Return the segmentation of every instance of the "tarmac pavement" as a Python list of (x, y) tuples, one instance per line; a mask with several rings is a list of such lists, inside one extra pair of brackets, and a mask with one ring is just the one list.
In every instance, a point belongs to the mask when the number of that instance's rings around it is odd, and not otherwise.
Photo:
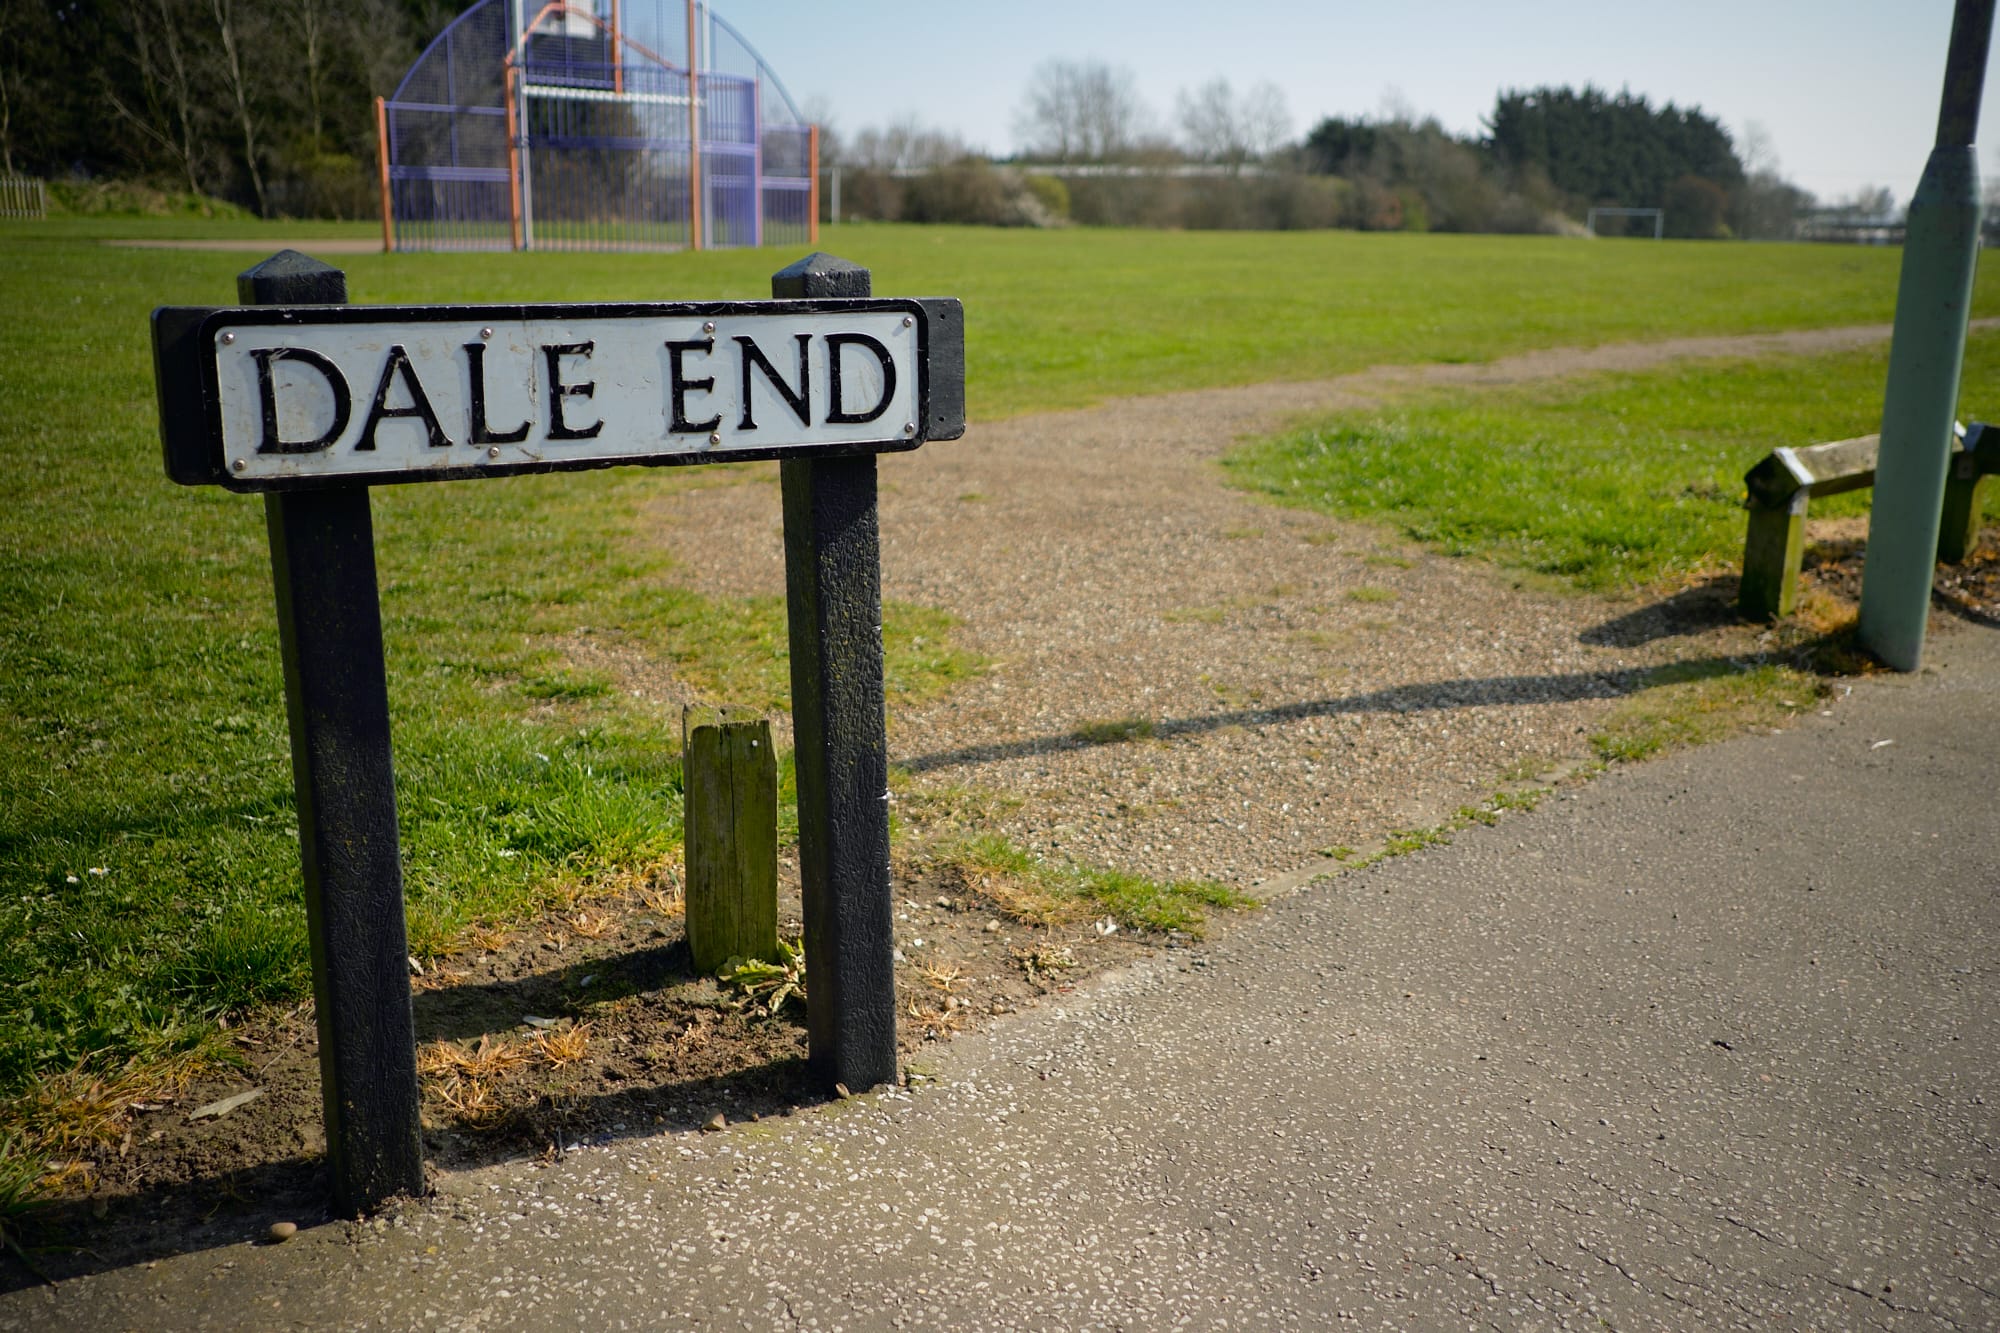
[(2000, 1329), (2000, 1002), (2000, 839), (1991, 827), (2000, 726), (2000, 630), (1967, 625), (1934, 637), (1923, 674), (1870, 680), (1796, 727), (1625, 768), (1450, 844), (1308, 886), (1199, 949), (1163, 953), (947, 1047), (933, 1081), (715, 1134), (620, 1138), (544, 1167), (514, 1162), (440, 1180), (438, 1196), (367, 1224), (312, 1227), (286, 1245), (226, 1245), (0, 1298), (0, 1329), (745, 1329), (1612, 1328)]

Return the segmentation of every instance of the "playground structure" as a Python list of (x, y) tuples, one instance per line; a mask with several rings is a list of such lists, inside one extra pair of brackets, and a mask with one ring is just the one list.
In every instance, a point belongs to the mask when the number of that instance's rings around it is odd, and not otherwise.
[(695, 249), (818, 242), (818, 137), (764, 61), (740, 34), (699, 0), (481, 0), (444, 29), (412, 66), (392, 96), (376, 103), (385, 250), (598, 250)]

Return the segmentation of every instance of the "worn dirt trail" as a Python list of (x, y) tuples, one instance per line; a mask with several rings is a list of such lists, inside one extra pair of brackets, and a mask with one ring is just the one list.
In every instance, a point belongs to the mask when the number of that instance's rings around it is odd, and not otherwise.
[[(1250, 885), (1335, 845), (1365, 846), (1390, 829), (1433, 823), (1492, 792), (1504, 774), (1565, 765), (1588, 756), (1587, 734), (1647, 668), (1672, 660), (1756, 652), (1756, 632), (1719, 614), (1727, 588), (1657, 607), (1535, 590), (1484, 563), (1429, 555), (1375, 528), (1274, 507), (1226, 487), (1213, 464), (1238, 438), (1276, 429), (1300, 412), (1365, 406), (1411, 388), (1499, 385), (1712, 357), (1821, 352), (1881, 341), (1887, 325), (1541, 351), (1480, 365), (1389, 366), (1325, 381), (1182, 392), (972, 426), (964, 440), (885, 458), (881, 465), (884, 597), (942, 607), (959, 618), (961, 642), (992, 659), (984, 677), (891, 718), (891, 756), (932, 793), (965, 786), (1001, 797), (1000, 830), (1033, 849), (1063, 858)], [(782, 592), (781, 518), (774, 467), (663, 495), (645, 516), (697, 589), (718, 596)]]

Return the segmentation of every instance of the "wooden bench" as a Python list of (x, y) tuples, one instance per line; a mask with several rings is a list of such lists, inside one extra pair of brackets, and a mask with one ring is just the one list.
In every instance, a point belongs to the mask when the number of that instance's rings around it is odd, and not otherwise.
[[(1787, 616), (1794, 610), (1804, 550), (1805, 517), (1810, 499), (1873, 486), (1879, 440), (1878, 434), (1806, 447), (1777, 449), (1745, 473), (1748, 522), (1738, 606), (1748, 617), (1766, 619)], [(2000, 470), (2000, 429), (1977, 423), (1956, 428), (1946, 485), (1937, 560), (1953, 565), (1962, 561), (1978, 535), (1984, 478)]]

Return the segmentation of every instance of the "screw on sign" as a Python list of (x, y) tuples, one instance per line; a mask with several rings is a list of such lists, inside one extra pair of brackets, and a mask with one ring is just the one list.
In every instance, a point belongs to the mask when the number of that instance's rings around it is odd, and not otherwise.
[(369, 486), (608, 467), (782, 459), (786, 557), (809, 995), (810, 1064), (823, 1086), (870, 1087), (894, 1075), (895, 1053), (875, 455), (963, 435), (963, 310), (955, 298), (873, 300), (868, 270), (816, 253), (777, 273), (771, 301), (350, 307), (341, 271), (288, 250), (242, 274), (237, 308), (158, 308), (151, 322), (166, 471), (173, 480), (265, 495), (291, 731), (334, 1209), (350, 1216), (423, 1185), (414, 1040)]

